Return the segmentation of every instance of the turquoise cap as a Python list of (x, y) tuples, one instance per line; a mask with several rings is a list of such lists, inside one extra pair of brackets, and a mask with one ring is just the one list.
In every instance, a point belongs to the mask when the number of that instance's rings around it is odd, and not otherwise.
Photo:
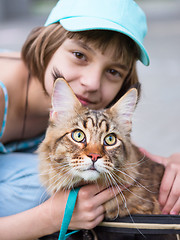
[(119, 32), (124, 34), (130, 37), (136, 44), (140, 51), (139, 60), (145, 65), (149, 65), (149, 59), (148, 54), (146, 50), (143, 45), (143, 41), (145, 36), (147, 32), (147, 28), (146, 17), (144, 13), (140, 7), (132, 0), (60, 0), (52, 10), (45, 24), (45, 26), (58, 22), (68, 31), (77, 31), (94, 30), (98, 29), (103, 30), (111, 30)]

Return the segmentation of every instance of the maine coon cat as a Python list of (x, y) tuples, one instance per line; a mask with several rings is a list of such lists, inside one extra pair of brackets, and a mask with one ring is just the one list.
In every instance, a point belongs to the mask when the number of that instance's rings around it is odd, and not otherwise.
[(118, 196), (105, 204), (106, 214), (106, 218), (113, 218), (117, 216), (124, 216), (130, 214), (158, 214), (161, 212), (157, 198), (159, 187), (164, 170), (164, 167), (148, 159), (132, 144), (130, 135), (132, 126), (132, 119), (134, 110), (137, 103), (137, 90), (134, 88), (130, 89), (117, 103), (110, 108), (101, 110), (92, 110), (82, 106), (65, 80), (59, 78), (55, 84), (52, 99), (52, 106), (49, 124), (44, 141), (41, 144), (38, 151), (40, 158), (40, 171), (41, 179), (43, 183), (52, 194), (61, 189), (70, 189), (83, 184), (93, 182), (107, 186), (118, 185), (121, 190)]

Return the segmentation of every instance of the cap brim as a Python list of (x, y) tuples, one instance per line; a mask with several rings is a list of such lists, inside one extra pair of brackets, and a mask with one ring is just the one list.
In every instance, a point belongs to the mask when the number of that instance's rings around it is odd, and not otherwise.
[(114, 23), (116, 22), (111, 22), (105, 19), (86, 17), (73, 17), (71, 18), (62, 19), (61, 18), (60, 23), (66, 30), (71, 31), (82, 31), (99, 29), (104, 30), (110, 30), (119, 32), (124, 34), (130, 37), (136, 43), (139, 48), (140, 52), (139, 60), (145, 65), (148, 66), (150, 61), (149, 62), (149, 57), (147, 52), (146, 50), (139, 40), (130, 32), (129, 31), (118, 24)]

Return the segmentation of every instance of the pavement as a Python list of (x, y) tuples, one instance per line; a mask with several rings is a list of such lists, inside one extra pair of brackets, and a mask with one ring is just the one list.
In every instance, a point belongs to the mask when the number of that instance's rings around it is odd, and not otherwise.
[[(138, 72), (140, 81), (142, 85), (142, 95), (134, 116), (133, 123), (132, 140), (138, 145), (145, 148), (151, 152), (163, 156), (167, 156), (180, 151), (180, 0), (138, 0), (138, 2), (144, 10), (147, 16), (148, 26), (148, 34), (145, 40), (144, 44), (149, 54), (151, 63), (148, 67), (144, 66), (139, 61), (138, 66)], [(0, 22), (0, 49), (2, 48), (19, 51), (30, 30), (35, 27), (43, 25), (50, 9), (45, 12), (31, 14), (25, 17), (23, 16), (18, 16), (18, 18), (13, 18)]]

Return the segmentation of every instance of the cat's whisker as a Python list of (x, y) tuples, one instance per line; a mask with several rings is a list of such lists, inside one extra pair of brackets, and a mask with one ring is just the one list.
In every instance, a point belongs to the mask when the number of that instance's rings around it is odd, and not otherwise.
[[(113, 178), (113, 183), (115, 181), (116, 184), (114, 185), (118, 190), (118, 191), (123, 203), (124, 203), (124, 207), (128, 210), (126, 198), (125, 197), (120, 186), (119, 186), (111, 174), (110, 176), (112, 180)], [(118, 199), (116, 194), (115, 197), (115, 198), (117, 202), (117, 206), (118, 212), (116, 218), (117, 218), (120, 212), (119, 204)], [(120, 185), (122, 185), (121, 183)], [(124, 189), (124, 186), (123, 187)]]
[[(120, 194), (122, 190), (119, 185), (118, 185), (116, 180), (114, 178), (112, 174), (110, 174), (106, 176), (110, 179), (109, 180), (111, 183), (112, 188), (115, 187), (118, 189), (119, 194)], [(123, 185), (121, 184), (120, 184), (121, 186)], [(112, 183), (112, 181), (113, 181), (113, 182)]]
[[(119, 194), (124, 204), (124, 207), (127, 211), (127, 213), (132, 221), (132, 223), (136, 224), (134, 221), (134, 220), (128, 208), (127, 201), (124, 194), (123, 193), (122, 189), (121, 188)], [(142, 235), (144, 236), (140, 230), (139, 231), (138, 227), (136, 227), (137, 231)], [(130, 190), (126, 187), (125, 188), (126, 190)], [(119, 186), (118, 184), (117, 186)]]
[[(120, 185), (116, 185), (117, 188), (120, 188), (119, 190), (119, 194), (121, 198), (123, 203), (124, 203), (124, 208), (126, 208), (127, 212), (127, 213), (130, 217), (133, 223), (136, 224), (134, 221), (134, 220), (128, 208), (126, 199), (121, 189), (119, 186)], [(117, 200), (118, 214), (115, 218), (115, 220), (118, 216), (120, 211), (119, 207), (118, 200)], [(139, 233), (144, 236), (138, 228), (136, 228)], [(115, 198), (117, 199), (117, 197)]]
[(52, 173), (56, 171), (52, 168), (51, 168), (46, 171), (41, 172), (39, 175), (40, 176), (46, 175)]
[(74, 174), (75, 175), (77, 175), (77, 171), (78, 172), (75, 168), (71, 169), (73, 168), (69, 168), (67, 178), (64, 178), (62, 184), (62, 186), (65, 185), (67, 189), (70, 189), (74, 187), (74, 185), (77, 185), (75, 184), (79, 182), (78, 178), (75, 182)]
[[(128, 183), (128, 185), (132, 183), (126, 181), (122, 178), (119, 177), (121, 176), (116, 175), (113, 171), (109, 171), (105, 173), (110, 176), (113, 181), (113, 184), (111, 181), (111, 184), (112, 186), (117, 185), (119, 186), (120, 184), (122, 187), (122, 188), (126, 188), (126, 187)], [(124, 181), (126, 184), (125, 186), (123, 183)], [(121, 188), (120, 191), (119, 194), (121, 192)], [(117, 183), (118, 181), (119, 185)], [(118, 176), (118, 180), (117, 178)]]
[[(59, 167), (64, 167), (69, 166), (69, 162), (61, 162), (59, 161), (58, 163), (58, 160), (54, 160), (54, 163), (53, 164), (56, 165), (57, 169)], [(50, 164), (51, 166), (52, 164), (52, 163)]]
[[(133, 171), (133, 174), (137, 176), (143, 176), (143, 174), (139, 172), (137, 166), (138, 168), (138, 164), (136, 164), (136, 165), (128, 167), (123, 167), (123, 171), (125, 172), (134, 170)], [(139, 165), (140, 165), (140, 164), (139, 163)]]
[(114, 186), (118, 188), (119, 188), (117, 185), (116, 183), (116, 185), (112, 184), (112, 179), (114, 183), (114, 180), (112, 176), (110, 175), (106, 175), (106, 177), (108, 181), (109, 182), (111, 187), (111, 191), (113, 192), (115, 200), (116, 200), (117, 212), (117, 214), (114, 219), (116, 219), (118, 217), (119, 213), (119, 205), (118, 201), (117, 196), (115, 193), (114, 188)]
[[(54, 173), (54, 176), (52, 176), (45, 181), (46, 180), (43, 181), (44, 183), (45, 186), (47, 182), (48, 183), (52, 181), (53, 179), (57, 177), (56, 173), (55, 175)], [(55, 173), (55, 171), (53, 172)], [(43, 175), (43, 174), (42, 173), (42, 175)]]
[(131, 176), (121, 171), (118, 172), (120, 172), (128, 177), (132, 180), (134, 181), (132, 182), (127, 181), (127, 178), (126, 180), (122, 178), (118, 175), (115, 173), (112, 174), (116, 177), (116, 180), (120, 183), (125, 182), (127, 186), (128, 185), (134, 185), (135, 182), (138, 186), (145, 188), (146, 187), (141, 184), (135, 179)]
[[(47, 190), (48, 192), (50, 188), (50, 192), (54, 192), (57, 188), (59, 190), (64, 183), (65, 183), (66, 186), (67, 180), (69, 180), (69, 175), (70, 169), (64, 169), (64, 170), (63, 174), (62, 174), (58, 176), (58, 174), (56, 174), (49, 179), (48, 178), (47, 183), (50, 182), (52, 183), (47, 187)], [(54, 182), (53, 179), (54, 179), (57, 178)], [(59, 182), (61, 184), (56, 184)], [(47, 182), (43, 182), (45, 183)]]
[(112, 186), (112, 184), (113, 183), (109, 182), (108, 175), (104, 173), (104, 178), (106, 187)]
[[(59, 164), (55, 163), (57, 164), (52, 164), (52, 162), (49, 163), (45, 165), (47, 165), (47, 168), (48, 166), (52, 169), (56, 168), (54, 169), (60, 169), (60, 170), (65, 167), (68, 167), (69, 165), (69, 163), (57, 163)], [(48, 169), (48, 170), (49, 170), (50, 169)], [(44, 172), (45, 172), (45, 171), (44, 170)]]
[(113, 171), (113, 167), (109, 166), (107, 164), (103, 167), (102, 168), (104, 172), (112, 172)]
[[(145, 156), (145, 154), (142, 159), (137, 161), (138, 162), (132, 163), (126, 163), (126, 166), (130, 166), (131, 167), (126, 167), (125, 169), (126, 171), (129, 170), (133, 169), (133, 171), (136, 170), (137, 167), (145, 163), (147, 160)], [(139, 175), (144, 175), (142, 173), (138, 172), (138, 170), (135, 172)]]
[[(114, 219), (116, 219), (118, 217), (120, 209), (119, 210), (119, 205), (117, 195), (115, 193), (113, 185), (110, 186), (112, 186), (111, 190), (113, 193), (115, 197), (117, 209), (117, 213)], [(107, 176), (109, 180), (110, 183), (112, 178), (113, 179), (111, 176), (112, 175), (107, 175)], [(116, 187), (118, 187), (117, 185)]]
[[(123, 185), (122, 184), (122, 180), (121, 178), (119, 183), (121, 183), (119, 184), (123, 186), (123, 188), (138, 198), (144, 201), (152, 203), (153, 202), (147, 199), (145, 199), (140, 196), (136, 194), (132, 191), (129, 189), (129, 186)], [(115, 176), (117, 181), (117, 185), (118, 183), (118, 178), (116, 178), (120, 176)]]
[(112, 179), (113, 177), (114, 186), (118, 187), (119, 193), (121, 193), (123, 189), (127, 189), (127, 185), (124, 185), (121, 180), (121, 182), (118, 181), (116, 177), (118, 177), (116, 175), (112, 173), (111, 176)]
[(104, 174), (107, 184), (106, 186), (108, 187), (112, 187), (113, 185), (110, 178), (109, 179), (109, 174)]
[(110, 178), (111, 176), (111, 180), (112, 178), (114, 183), (113, 186), (116, 186), (118, 188), (119, 192), (120, 195), (124, 189), (127, 189), (127, 185), (125, 185), (121, 182), (117, 182), (116, 175), (112, 173), (111, 172)]
[[(56, 181), (54, 181), (50, 184), (49, 185), (47, 188), (47, 191), (51, 193), (55, 192), (57, 190), (57, 186), (56, 183), (61, 179), (56, 179)], [(54, 177), (49, 180), (52, 180), (47, 182), (51, 182)], [(57, 174), (55, 177), (57, 178)]]
[(156, 193), (154, 192), (153, 192), (147, 188), (147, 187), (143, 185), (133, 177), (126, 173), (118, 169), (115, 170), (126, 176), (132, 180), (133, 180), (133, 182), (137, 184), (139, 186), (143, 188), (147, 191), (151, 193)]
[(143, 156), (140, 160), (138, 160), (135, 162), (129, 162), (131, 163), (126, 162), (126, 165), (129, 166), (135, 166), (140, 165), (140, 164), (145, 162), (146, 160), (147, 162), (146, 156), (144, 153)]
[(112, 176), (112, 172), (111, 174), (110, 172), (106, 175), (109, 180), (109, 181), (112, 187), (113, 186), (116, 184), (117, 184), (115, 180)]
[[(125, 204), (125, 207), (127, 211), (127, 213), (129, 216), (132, 222), (135, 226), (137, 226), (136, 223), (133, 218), (127, 206), (127, 204)], [(144, 238), (145, 239), (146, 238), (144, 234), (140, 231), (138, 227), (135, 227), (135, 228)], [(121, 198), (122, 196), (124, 200), (125, 198), (125, 202), (126, 200), (124, 195), (122, 192)]]
[[(126, 180), (122, 178), (114, 172), (111, 173), (115, 177), (116, 181), (118, 181), (118, 183), (120, 183), (122, 186), (125, 187), (125, 186), (130, 185), (132, 184), (132, 182), (127, 181), (127, 179)], [(125, 183), (123, 184), (123, 183)], [(126, 184), (124, 185), (124, 184)]]
[(65, 175), (61, 182), (61, 186), (66, 186), (67, 189), (71, 189), (73, 186), (73, 182), (74, 184), (73, 179), (73, 174), (71, 174), (71, 169), (69, 169), (68, 174), (67, 172), (66, 177)]

